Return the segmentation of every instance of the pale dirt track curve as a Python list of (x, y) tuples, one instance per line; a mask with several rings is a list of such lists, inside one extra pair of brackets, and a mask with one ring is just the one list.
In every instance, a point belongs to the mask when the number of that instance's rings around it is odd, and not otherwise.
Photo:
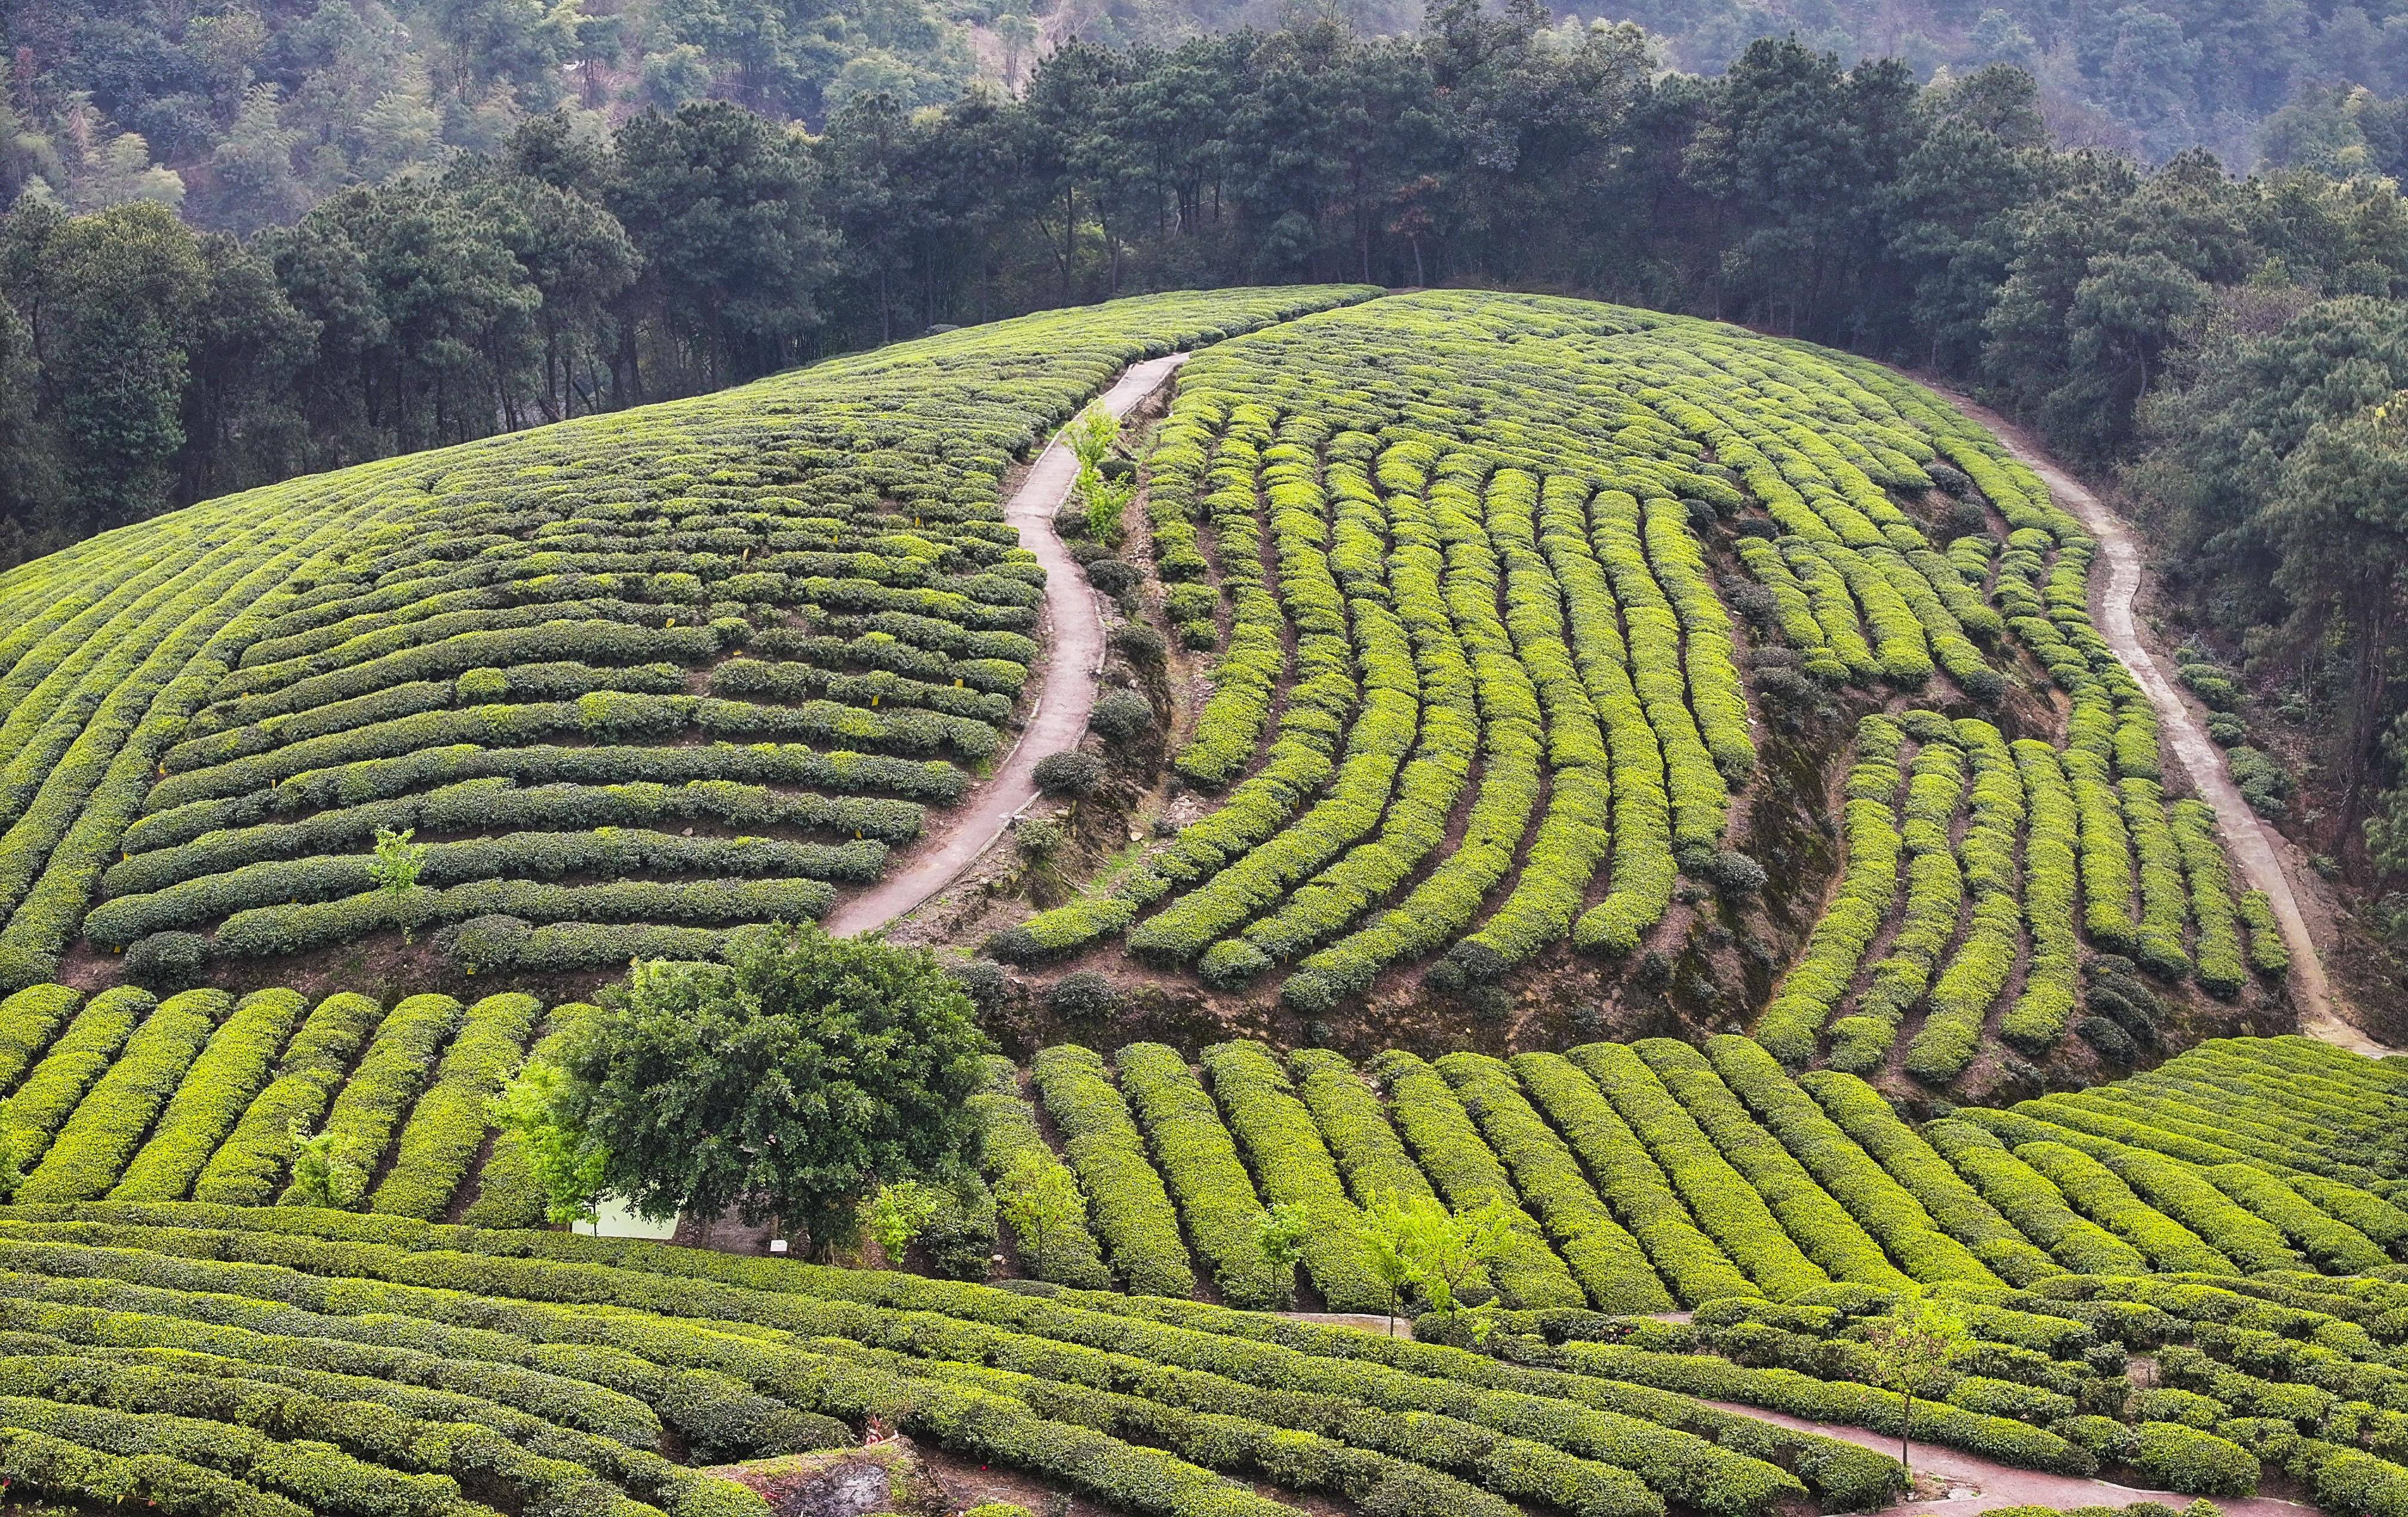
[[(2083, 1506), (2120, 1506), (2138, 1501), (2156, 1501), (2179, 1510), (2193, 1498), (2179, 1494), (2132, 1488), (2096, 1479), (2050, 1474), (2012, 1467), (1974, 1454), (1919, 1441), (1913, 1445), (1913, 1467), (1918, 1478), (1937, 1477), (1955, 1488), (1969, 1488), (1979, 1495), (1902, 1502), (1883, 1510), (1899, 1513), (1933, 1513), (1937, 1517), (1963, 1517), (2004, 1507), (2032, 1505), (2061, 1510)], [(1817, 1433), (1895, 1456), (1899, 1447), (1897, 1437), (1852, 1425), (1821, 1423), (1737, 1403), (1708, 1401), (1721, 1410), (1797, 1430)], [(2314, 1517), (2316, 1508), (2272, 1496), (2217, 1498), (2216, 1505), (2227, 1517)]]
[(2152, 656), (2139, 635), (2134, 608), (2143, 570), (2143, 552), (2130, 526), (2006, 420), (1945, 389), (1937, 392), (1999, 437), (2013, 454), (2041, 477), (2056, 497), (2077, 516), (2099, 542), (2109, 573), (2102, 595), (2101, 633), (2136, 677), (2156, 708), (2168, 743), (2201, 797), (2214, 809), (2228, 846), (2246, 886), (2262, 891), (2272, 903), (2290, 961), (2300, 1033), (2372, 1057), (2397, 1052), (2371, 1038), (2342, 1016), (2282, 857), (2282, 839), (2245, 802), (2229, 779), (2222, 755), (2186, 705), (2172, 680)]
[[(1082, 737), (1096, 696), (1107, 636), (1095, 594), (1055, 531), (1054, 517), (1075, 485), (1079, 465), (1058, 436), (1044, 449), (1006, 505), (1006, 517), (1046, 571), (1047, 663), (1027, 725), (990, 779), (974, 787), (934, 844), (910, 855), (902, 867), (868, 890), (839, 904), (823, 924), (831, 936), (848, 937), (882, 927), (910, 913), (953, 881), (992, 845), (1038, 794), (1033, 772), (1039, 759), (1075, 747)], [(1100, 401), (1116, 416), (1125, 417), (1172, 376), (1188, 355), (1175, 353), (1132, 365), (1103, 394)]]

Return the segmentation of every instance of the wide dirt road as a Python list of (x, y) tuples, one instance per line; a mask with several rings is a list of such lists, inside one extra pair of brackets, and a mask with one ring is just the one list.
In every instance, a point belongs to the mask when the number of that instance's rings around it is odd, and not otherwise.
[(2134, 608), (2144, 565), (2137, 539), (2130, 526), (2007, 420), (1944, 389), (1939, 393), (2000, 438), (2014, 455), (2040, 476), (2058, 501), (2081, 520), (2099, 542), (2108, 573), (2101, 595), (2100, 630), (2138, 680), (2155, 706), (2165, 739), (2202, 799), (2214, 808), (2226, 842), (2246, 887), (2263, 891), (2272, 904), (2290, 961), (2300, 1034), (2375, 1057), (2393, 1052), (2343, 1019), (2282, 857), (2282, 839), (2244, 801), (2228, 775), (2222, 754), (2184, 702), (2172, 679), (2154, 659), (2139, 636)]
[[(1077, 479), (1077, 458), (1057, 437), (1046, 447), (1006, 505), (1006, 517), (1046, 571), (1046, 660), (1039, 694), (1025, 728), (990, 779), (974, 787), (958, 809), (939, 816), (940, 834), (906, 856), (902, 866), (866, 892), (839, 903), (824, 924), (831, 936), (852, 936), (883, 926), (912, 910), (951, 883), (994, 843), (1016, 815), (1037, 798), (1034, 767), (1044, 757), (1077, 746), (1094, 705), (1107, 634), (1096, 594), (1055, 531), (1054, 514), (1068, 498)], [(1127, 367), (1100, 399), (1113, 415), (1124, 418), (1173, 374), (1189, 355), (1177, 352)]]

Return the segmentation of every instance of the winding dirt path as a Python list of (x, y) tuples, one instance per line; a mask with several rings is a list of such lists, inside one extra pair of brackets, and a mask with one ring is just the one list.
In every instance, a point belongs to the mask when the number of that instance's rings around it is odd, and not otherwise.
[[(1047, 658), (1037, 699), (1022, 733), (991, 777), (971, 791), (937, 839), (908, 855), (904, 866), (867, 891), (838, 904), (823, 924), (831, 936), (847, 937), (880, 928), (910, 912), (953, 881), (994, 843), (1039, 794), (1033, 774), (1039, 760), (1078, 745), (1093, 708), (1107, 636), (1096, 596), (1055, 530), (1054, 517), (1076, 483), (1077, 458), (1058, 436), (1044, 449), (1006, 505), (1006, 517), (1046, 571)], [(1183, 351), (1140, 362), (1126, 368), (1100, 398), (1114, 416), (1125, 417), (1164, 384), (1189, 357)]]
[[(1918, 1477), (1937, 1477), (1953, 1488), (1947, 1498), (1911, 1500), (1883, 1510), (1888, 1512), (1938, 1514), (1942, 1517), (1964, 1517), (2003, 1507), (2035, 1505), (2061, 1510), (2083, 1506), (2122, 1506), (2137, 1501), (2156, 1501), (2180, 1510), (2193, 1498), (2178, 1494), (2128, 1487), (2098, 1479), (2050, 1474), (2009, 1466), (1974, 1454), (1918, 1440), (1913, 1446), (1913, 1467)], [(1825, 1424), (1738, 1403), (1709, 1401), (1723, 1410), (1800, 1431), (1817, 1433), (1895, 1456), (1899, 1441), (1892, 1436), (1848, 1424)], [(2267, 1496), (2216, 1499), (2226, 1517), (2306, 1517), (2318, 1510), (2310, 1505)]]
[(2243, 799), (2230, 780), (2221, 754), (2140, 637), (2134, 608), (2143, 571), (2143, 553), (2132, 528), (2009, 421), (1949, 391), (1936, 390), (1962, 412), (1988, 429), (2078, 517), (2100, 543), (2108, 573), (2101, 595), (2100, 631), (2149, 695), (2170, 746), (2201, 796), (2215, 811), (2228, 846), (2246, 886), (2264, 892), (2272, 904), (2290, 961), (2300, 1033), (2372, 1057), (2395, 1052), (2344, 1019), (2283, 860), (2284, 840)]

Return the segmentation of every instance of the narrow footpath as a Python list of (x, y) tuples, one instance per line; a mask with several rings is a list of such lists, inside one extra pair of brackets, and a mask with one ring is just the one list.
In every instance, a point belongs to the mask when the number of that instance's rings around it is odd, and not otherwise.
[[(1978, 1455), (1918, 1440), (1912, 1447), (1912, 1466), (1918, 1478), (1936, 1478), (1951, 1487), (1946, 1497), (1903, 1501), (1883, 1510), (1899, 1513), (1931, 1513), (1938, 1517), (1963, 1517), (2005, 1507), (2030, 1505), (2062, 1510), (2084, 1506), (2121, 1506), (2139, 1501), (2157, 1501), (2180, 1510), (2194, 1498), (2174, 1493), (2133, 1488), (2093, 1478), (2050, 1474), (2009, 1466)], [(1827, 1424), (1737, 1403), (1707, 1401), (1720, 1410), (1799, 1431), (1817, 1433), (1895, 1456), (1900, 1446), (1897, 1437), (1852, 1425)], [(2310, 1517), (2318, 1510), (2309, 1505), (2263, 1496), (2215, 1499), (2225, 1517)]]
[[(882, 927), (910, 912), (949, 885), (983, 853), (1039, 795), (1033, 771), (1040, 759), (1078, 745), (1094, 705), (1106, 643), (1106, 630), (1096, 594), (1056, 532), (1054, 518), (1076, 484), (1077, 458), (1058, 436), (1044, 449), (1006, 505), (1006, 518), (1046, 571), (1046, 661), (1038, 696), (1025, 729), (989, 779), (975, 786), (957, 809), (942, 814), (939, 837), (907, 854), (902, 866), (867, 891), (838, 904), (823, 924), (831, 936), (848, 937)], [(1176, 372), (1189, 355), (1182, 352), (1148, 360), (1126, 368), (1100, 398), (1115, 417), (1125, 417)]]
[(2186, 704), (2172, 680), (2152, 656), (2139, 635), (2134, 608), (2144, 565), (2132, 528), (2009, 421), (1949, 391), (1935, 390), (1966, 415), (1992, 432), (2016, 458), (2030, 467), (2099, 541), (2109, 574), (2102, 593), (2100, 632), (2133, 673), (2155, 706), (2167, 741), (2199, 794), (2215, 810), (2227, 845), (2246, 887), (2263, 891), (2272, 907), (2289, 957), (2300, 1034), (2372, 1057), (2398, 1052), (2375, 1041), (2343, 1018), (2283, 860), (2284, 839), (2243, 799), (2229, 776), (2222, 755)]

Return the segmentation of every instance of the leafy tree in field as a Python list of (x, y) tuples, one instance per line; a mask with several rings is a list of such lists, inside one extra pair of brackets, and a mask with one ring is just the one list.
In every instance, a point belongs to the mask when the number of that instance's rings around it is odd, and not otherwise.
[(1278, 1203), (1267, 1209), (1256, 1224), (1255, 1239), (1259, 1252), (1283, 1283), (1282, 1298), (1292, 1298), (1294, 1271), (1301, 1260), (1313, 1225), (1308, 1210), (1295, 1203)]
[(1900, 1464), (1906, 1467), (1911, 1489), (1911, 1440), (1915, 1398), (1937, 1399), (1957, 1377), (1956, 1367), (1974, 1346), (1971, 1332), (1960, 1316), (1946, 1306), (1919, 1293), (1900, 1293), (1888, 1315), (1868, 1319), (1865, 1339), (1873, 1362), (1878, 1384), (1903, 1396)]
[(824, 1243), (849, 1237), (859, 1206), (882, 1185), (940, 1178), (964, 1162), (976, 1132), (966, 1100), (983, 1087), (985, 1042), (968, 999), (930, 953), (856, 939), (835, 939), (810, 927), (747, 929), (732, 937), (725, 964), (638, 963), (599, 1015), (580, 1024), (561, 1055), (565, 1076), (551, 1103), (563, 1128), (604, 1151), (603, 1186), (648, 1215), (738, 1213), (751, 1223), (779, 1218)]
[(499, 1129), (518, 1135), (537, 1183), (545, 1195), (547, 1220), (560, 1226), (595, 1219), (605, 1190), (609, 1153), (600, 1141), (565, 1121), (566, 1072), (551, 1059), (532, 1058), (490, 1106), (491, 1119)]
[(889, 1265), (899, 1268), (912, 1242), (917, 1239), (944, 1207), (944, 1195), (938, 1188), (909, 1179), (881, 1186), (862, 1208), (862, 1224)]
[(1390, 1333), (1396, 1307), (1409, 1286), (1433, 1312), (1447, 1313), (1460, 1309), (1465, 1293), (1486, 1281), (1485, 1268), (1508, 1243), (1511, 1223), (1507, 1209), (1495, 1200), (1466, 1211), (1451, 1211), (1433, 1195), (1407, 1196), (1389, 1194), (1369, 1197), (1358, 1236), (1374, 1273), (1391, 1292)]
[(1029, 1261), (1029, 1274), (1043, 1278), (1055, 1258), (1052, 1251), (1086, 1217), (1085, 1200), (1067, 1167), (1032, 1153), (1023, 1153), (996, 1182), (995, 1192), (998, 1211), (1011, 1229), (1021, 1253)]
[(365, 1195), (371, 1174), (352, 1145), (338, 1133), (330, 1130), (309, 1135), (296, 1118), (288, 1132), (294, 1156), (293, 1203), (322, 1208), (351, 1209)]

